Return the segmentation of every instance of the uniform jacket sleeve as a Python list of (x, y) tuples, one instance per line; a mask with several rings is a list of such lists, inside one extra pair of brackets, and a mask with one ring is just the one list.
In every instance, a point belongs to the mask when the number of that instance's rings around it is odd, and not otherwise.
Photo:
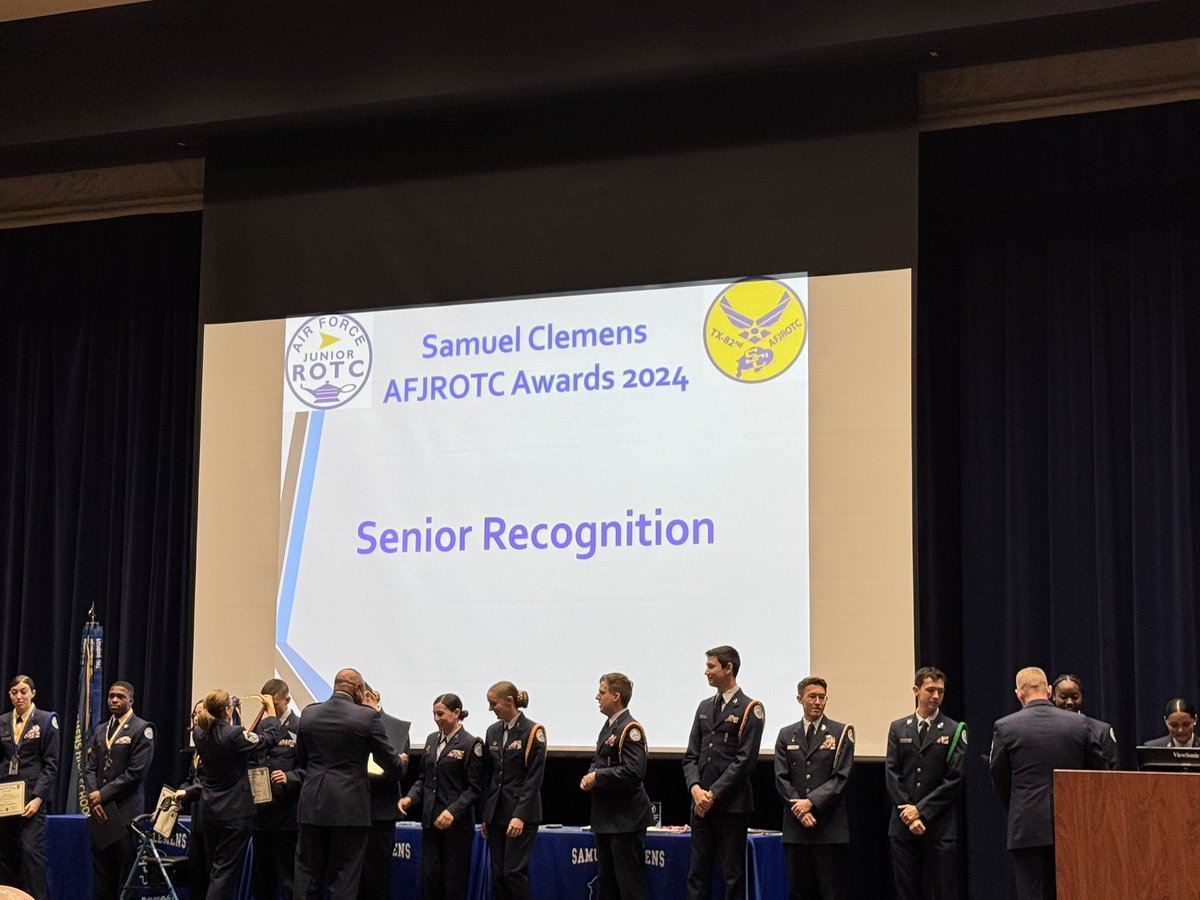
[(1009, 805), (1011, 786), (1011, 765), (1002, 735), (997, 728), (993, 735), (989, 764), (990, 775), (993, 787), (1003, 805), (1007, 809)]
[(791, 783), (789, 762), (787, 754), (787, 726), (780, 731), (775, 745), (774, 756), (774, 770), (776, 790), (785, 803), (789, 803), (792, 799), (799, 799), (798, 792)]
[(812, 803), (815, 812), (819, 812), (839, 802), (842, 796), (853, 766), (855, 744), (847, 737), (845, 729), (851, 726), (842, 725), (841, 757), (825, 781), (808, 792), (808, 798)]
[[(512, 816), (528, 822), (538, 803), (543, 780), (546, 755), (546, 745), (544, 728), (539, 725), (531, 729), (527, 738), (531, 746), (525, 772), (516, 801)], [(540, 730), (542, 739), (537, 738)]]
[(98, 769), (103, 750), (103, 744), (99, 741), (100, 728), (105, 726), (97, 726), (89, 737), (89, 742), (86, 753), (83, 777), (86, 790), (90, 793), (97, 790), (98, 776)]
[(911, 801), (901, 781), (901, 770), (898, 755), (898, 741), (897, 726), (894, 722), (889, 728), (887, 743), (885, 763), (885, 784), (888, 795), (892, 803), (896, 805), (909, 804)]
[(967, 734), (965, 726), (959, 741), (946, 765), (942, 782), (915, 805), (923, 818), (933, 820), (955, 803), (962, 789), (967, 749), (966, 739)]
[(466, 789), (453, 801), (447, 807), (456, 820), (465, 815), (479, 800), (483, 792), (483, 770), (484, 762), (483, 743), (480, 738), (475, 738), (470, 748), (466, 753), (465, 764), (468, 785)]
[(42, 765), (41, 772), (33, 788), (33, 793), (42, 799), (44, 803), (50, 802), (57, 778), (61, 740), (61, 732), (58, 726), (57, 713), (49, 712), (44, 722), (40, 738), (41, 744)]
[[(712, 785), (710, 789), (716, 800), (720, 800), (725, 794), (740, 787), (748, 781), (758, 760), (765, 723), (765, 715), (761, 718), (752, 711), (746, 711), (745, 716), (745, 727), (740, 737), (734, 759), (725, 769)], [(763, 711), (763, 706), (759, 704), (756, 711)]]
[(691, 787), (700, 783), (699, 761), (702, 736), (699, 714), (699, 710), (697, 710), (691, 730), (687, 747), (683, 759), (683, 767), (686, 786), (690, 792)]
[[(596, 775), (595, 789), (600, 791), (617, 789), (623, 791), (644, 781), (646, 770), (646, 744), (644, 732), (638, 723), (626, 732), (626, 738), (621, 752), (619, 765), (596, 769), (594, 757), (592, 765)], [(639, 739), (634, 741), (630, 735), (635, 730), (639, 732)]]

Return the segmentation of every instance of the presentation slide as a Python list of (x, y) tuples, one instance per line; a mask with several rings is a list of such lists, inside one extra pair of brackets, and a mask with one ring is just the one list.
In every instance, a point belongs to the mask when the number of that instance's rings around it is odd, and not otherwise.
[(882, 746), (887, 721), (911, 708), (912, 620), (910, 271), (817, 279), (800, 274), (360, 312), (205, 327), (197, 556), (196, 688), (216, 680), (247, 692), (275, 671), (290, 682), (297, 705), (328, 697), (337, 669), (354, 665), (383, 696), (384, 708), (424, 728), (434, 696), (456, 692), (472, 712), (467, 728), (480, 734), (492, 719), (484, 697), (490, 684), (508, 679), (530, 694), (529, 716), (545, 724), (552, 749), (592, 749), (601, 721), (593, 699), (600, 674), (619, 670), (634, 680), (633, 710), (646, 728), (652, 752), (678, 752), (685, 746), (696, 705), (711, 692), (704, 679), (705, 650), (731, 643), (744, 660), (739, 682), (767, 707), (768, 735), (800, 716), (795, 682), (813, 671), (830, 679), (830, 716), (870, 730), (861, 751)]

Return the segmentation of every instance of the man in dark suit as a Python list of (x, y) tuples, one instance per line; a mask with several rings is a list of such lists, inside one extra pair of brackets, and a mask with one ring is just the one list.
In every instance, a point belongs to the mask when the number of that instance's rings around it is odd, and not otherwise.
[(750, 778), (758, 759), (766, 715), (761, 703), (746, 696), (736, 684), (741, 658), (734, 648), (724, 645), (706, 651), (706, 679), (718, 693), (701, 701), (696, 712), (683, 762), (685, 781), (691, 794), (692, 807), (690, 821), (692, 836), (687, 892), (688, 900), (709, 900), (713, 863), (717, 857), (721, 860), (726, 900), (741, 900), (745, 895), (745, 864), (747, 831), (753, 800)]
[(826, 680), (811, 675), (799, 682), (797, 699), (804, 711), (803, 719), (781, 729), (775, 746), (774, 765), (776, 787), (785, 805), (782, 829), (790, 898), (820, 897), (824, 900), (839, 900), (846, 896), (845, 870), (849, 831), (844, 792), (853, 764), (855, 738), (853, 726), (829, 719), (823, 715), (828, 698)]
[(600, 711), (608, 717), (599, 734), (595, 757), (580, 784), (582, 790), (592, 792), (591, 827), (596, 839), (600, 896), (620, 900), (645, 900), (648, 896), (645, 868), (645, 831), (653, 820), (649, 799), (643, 784), (646, 770), (646, 738), (641, 724), (633, 719), (627, 708), (632, 695), (632, 682), (620, 672), (602, 675), (596, 698)]
[(1085, 717), (1056, 708), (1050, 699), (1051, 691), (1043, 669), (1028, 666), (1017, 673), (1015, 693), (1023, 708), (995, 722), (990, 761), (991, 782), (1007, 811), (1007, 841), (1020, 900), (1053, 900), (1056, 896), (1052, 794), (1054, 769), (1107, 769), (1104, 753)]
[(328, 887), (330, 900), (353, 900), (357, 897), (370, 826), (370, 798), (367, 777), (367, 757), (373, 757), (384, 773), (394, 775), (400, 768), (399, 754), (391, 747), (379, 713), (362, 705), (365, 687), (361, 674), (349, 668), (338, 671), (330, 699), (306, 707), (302, 714), (297, 737), (296, 760), (301, 786), (299, 802), (299, 837), (297, 847), (295, 897), (319, 900)]
[(896, 812), (890, 819), (889, 832), (894, 877), (899, 900), (919, 900), (923, 895), (939, 900), (957, 900), (959, 895), (957, 873), (957, 828), (956, 805), (962, 789), (967, 741), (966, 728), (939, 711), (944, 697), (945, 674), (933, 667), (923, 667), (916, 672), (913, 689), (916, 699), (915, 712), (890, 724), (885, 767), (885, 783)]
[(34, 703), (36, 688), (28, 675), (18, 675), (10, 682), (9, 697), (13, 707), (11, 714), (0, 715), (0, 782), (24, 781), (25, 808), (22, 815), (0, 818), (0, 883), (22, 888), (37, 900), (46, 900), (44, 837), (46, 806), (53, 794), (57, 776), (61, 736), (56, 712), (38, 709)]
[[(154, 729), (151, 723), (137, 716), (133, 711), (134, 689), (129, 682), (115, 681), (109, 689), (106, 699), (111, 718), (95, 727), (88, 747), (84, 775), (91, 815), (106, 821), (105, 803), (115, 803), (121, 820), (127, 824), (145, 811), (144, 783), (154, 752)], [(122, 839), (103, 849), (92, 843), (93, 896), (98, 900), (117, 898), (135, 860), (136, 846), (133, 834), (128, 831)]]
[(401, 766), (394, 775), (386, 775), (381, 772), (371, 771), (368, 776), (371, 801), (371, 822), (366, 855), (364, 861), (359, 895), (362, 900), (389, 900), (391, 893), (391, 867), (395, 836), (395, 823), (399, 813), (397, 805), (400, 797), (400, 782), (406, 771), (409, 758), (411, 723), (396, 718), (383, 711), (379, 692), (365, 684), (364, 705), (379, 712), (392, 746), (400, 752)]

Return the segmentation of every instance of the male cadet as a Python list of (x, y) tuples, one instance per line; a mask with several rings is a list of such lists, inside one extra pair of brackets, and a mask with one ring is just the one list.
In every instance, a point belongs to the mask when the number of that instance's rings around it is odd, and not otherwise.
[(788, 875), (788, 895), (791, 900), (810, 897), (837, 900), (846, 896), (845, 876), (846, 852), (849, 842), (848, 818), (843, 795), (853, 764), (855, 735), (853, 726), (826, 718), (827, 684), (823, 678), (811, 676), (799, 681), (797, 699), (805, 713), (801, 720), (781, 729), (775, 746), (774, 765), (776, 787), (785, 804), (782, 832)]
[(738, 652), (728, 645), (707, 650), (705, 677), (718, 694), (702, 700), (696, 712), (683, 762), (685, 780), (691, 794), (691, 854), (687, 888), (688, 900), (707, 900), (711, 895), (711, 878), (714, 858), (720, 858), (727, 900), (741, 900), (745, 895), (745, 864), (747, 831), (753, 800), (750, 778), (758, 758), (765, 721), (764, 705), (747, 697), (735, 683), (741, 660)]
[(330, 900), (356, 900), (370, 828), (370, 799), (367, 775), (367, 759), (372, 756), (385, 773), (394, 775), (402, 765), (398, 753), (391, 747), (379, 712), (362, 705), (365, 691), (362, 675), (350, 667), (336, 673), (331, 697), (326, 701), (309, 705), (303, 712), (297, 734), (296, 767), (300, 773), (299, 822), (294, 896), (311, 900), (320, 900), (328, 887)]
[[(252, 892), (256, 900), (275, 900), (277, 890), (288, 900), (293, 896), (295, 859), (298, 833), (297, 814), (299, 778), (295, 768), (295, 747), (300, 718), (290, 707), (290, 687), (282, 679), (272, 678), (263, 684), (260, 695), (271, 698), (274, 717), (264, 715), (255, 731), (268, 747), (262, 764), (270, 770), (272, 801), (256, 807), (253, 840)], [(282, 729), (276, 740), (270, 740), (267, 730), (275, 728)]]
[(914, 677), (915, 712), (890, 724), (884, 777), (890, 799), (896, 808), (888, 827), (895, 884), (899, 900), (919, 900), (923, 895), (938, 900), (958, 900), (956, 836), (957, 832), (956, 807), (963, 783), (967, 738), (965, 724), (956, 722), (939, 712), (945, 689), (945, 674), (932, 666), (918, 669)]
[[(1082, 715), (1082, 682), (1078, 675), (1071, 674), (1061, 674), (1053, 681), (1052, 692), (1052, 700), (1058, 708)], [(1088, 716), (1087, 718), (1097, 740), (1100, 744), (1110, 770), (1120, 769), (1119, 751), (1113, 727), (1108, 723)]]
[(596, 839), (600, 897), (624, 900), (645, 900), (648, 896), (645, 868), (645, 831), (653, 820), (650, 802), (643, 783), (646, 770), (646, 741), (644, 729), (630, 714), (627, 707), (632, 695), (632, 681), (623, 674), (614, 672), (601, 676), (596, 697), (600, 711), (607, 719), (599, 734), (595, 757), (580, 784), (582, 790), (592, 792), (591, 827)]
[(46, 805), (53, 794), (56, 779), (61, 738), (56, 712), (38, 709), (33, 702), (36, 692), (33, 680), (28, 675), (17, 675), (10, 683), (8, 694), (13, 707), (12, 713), (0, 716), (0, 782), (24, 781), (25, 809), (21, 815), (0, 817), (0, 884), (22, 888), (37, 900), (46, 900), (44, 838)]
[(1007, 845), (1014, 870), (1019, 900), (1044, 900), (1056, 897), (1052, 787), (1054, 769), (1106, 769), (1107, 762), (1086, 717), (1056, 708), (1050, 700), (1051, 692), (1043, 669), (1028, 666), (1017, 673), (1015, 693), (1024, 708), (995, 722), (990, 761), (991, 780), (1007, 812)]
[[(84, 776), (91, 816), (106, 822), (105, 804), (114, 803), (121, 820), (127, 824), (145, 811), (144, 784), (154, 752), (154, 729), (151, 723), (137, 716), (133, 711), (134, 687), (127, 681), (115, 681), (109, 689), (106, 699), (111, 718), (95, 727), (87, 751)], [(135, 859), (136, 845), (133, 834), (126, 829), (124, 837), (104, 849), (92, 844), (93, 897), (97, 900), (107, 900), (118, 897)]]

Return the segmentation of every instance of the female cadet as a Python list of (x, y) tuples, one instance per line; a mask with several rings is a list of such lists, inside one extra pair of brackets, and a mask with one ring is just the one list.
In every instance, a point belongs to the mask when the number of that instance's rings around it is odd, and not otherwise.
[(482, 832), (488, 843), (494, 892), (497, 900), (527, 900), (530, 896), (528, 867), (538, 826), (542, 812), (540, 795), (546, 755), (546, 734), (543, 726), (528, 719), (520, 710), (528, 706), (528, 695), (507, 680), (492, 686), (487, 693), (488, 702), (498, 721), (488, 728), (484, 743), (484, 782), (486, 793), (481, 810)]
[(1197, 721), (1196, 707), (1190, 700), (1176, 697), (1169, 701), (1165, 708), (1164, 719), (1169, 734), (1146, 742), (1146, 746), (1189, 747), (1200, 747), (1200, 742), (1195, 733)]
[(60, 732), (56, 713), (38, 709), (33, 702), (36, 692), (33, 680), (28, 675), (18, 675), (10, 682), (9, 697), (13, 707), (11, 715), (0, 716), (0, 782), (24, 782), (24, 809), (20, 814), (0, 818), (0, 883), (22, 888), (37, 900), (46, 900), (44, 835), (46, 806), (54, 790), (58, 767)]
[(427, 900), (465, 900), (469, 883), (472, 844), (474, 836), (474, 807), (482, 792), (483, 780), (483, 742), (466, 731), (460, 722), (468, 716), (458, 695), (447, 693), (437, 697), (433, 704), (433, 716), (437, 729), (426, 738), (420, 775), (408, 794), (398, 802), (400, 812), (407, 815), (414, 807), (420, 811), (423, 829), (421, 870), (422, 896)]
[(203, 708), (197, 713), (194, 740), (200, 758), (199, 777), (202, 790), (203, 818), (202, 828), (210, 880), (206, 900), (222, 900), (233, 897), (240, 881), (247, 847), (252, 833), (255, 811), (247, 772), (253, 754), (263, 752), (278, 736), (278, 723), (273, 714), (264, 724), (267, 737), (261, 738), (254, 732), (267, 708), (265, 704), (249, 729), (232, 725), (232, 705), (230, 695), (225, 690), (215, 690), (205, 695)]

